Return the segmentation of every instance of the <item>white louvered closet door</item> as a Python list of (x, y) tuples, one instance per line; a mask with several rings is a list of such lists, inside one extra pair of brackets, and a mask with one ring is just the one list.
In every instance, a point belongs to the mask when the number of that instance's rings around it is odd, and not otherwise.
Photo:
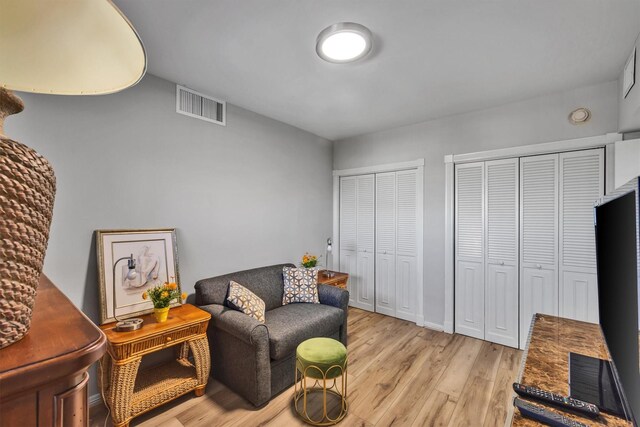
[(356, 177), (356, 183), (357, 239), (356, 270), (356, 287), (353, 306), (359, 308), (370, 311), (374, 311), (375, 285), (375, 256), (374, 252), (375, 234), (375, 175), (362, 175)]
[(376, 273), (375, 281), (376, 295), (375, 304), (377, 312), (391, 316), (396, 316), (396, 270), (395, 266), (396, 256), (396, 172), (376, 174), (376, 261), (375, 265)]
[(455, 165), (455, 251), (456, 255), (455, 274), (455, 332), (477, 338), (484, 339), (485, 322), (484, 279), (484, 185), (484, 162)]
[(350, 279), (348, 282), (350, 304), (353, 304), (355, 300), (357, 279), (357, 265), (356, 261), (357, 245), (357, 196), (356, 177), (344, 177), (340, 179), (340, 239), (339, 244), (340, 254), (340, 271), (349, 274)]
[(417, 170), (408, 170), (396, 172), (396, 189), (397, 207), (396, 214), (397, 220), (396, 231), (397, 235), (395, 269), (396, 267), (396, 302), (395, 307), (396, 317), (410, 321), (415, 322), (417, 310), (417, 251), (418, 243), (417, 239), (422, 237), (417, 235)]
[(485, 340), (513, 347), (518, 347), (519, 327), (519, 304), (518, 300), (519, 290), (518, 270), (519, 238), (518, 232), (519, 224), (519, 159), (489, 161), (485, 163), (486, 244), (485, 257), (486, 262), (485, 295)]
[(520, 235), (520, 269), (520, 348), (524, 347), (530, 328), (532, 317), (536, 312), (558, 316), (558, 166), (558, 154), (524, 157), (520, 159), (520, 216), (521, 220)]
[(560, 205), (559, 284), (559, 316), (568, 318), (597, 323), (599, 318), (598, 314), (596, 256), (593, 208), (595, 200), (604, 195), (604, 158), (603, 149), (560, 153), (560, 192), (559, 199)]

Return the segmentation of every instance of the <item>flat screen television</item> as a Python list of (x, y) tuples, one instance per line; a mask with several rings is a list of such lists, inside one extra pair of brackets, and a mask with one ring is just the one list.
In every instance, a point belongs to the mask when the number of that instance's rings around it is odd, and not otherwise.
[(597, 256), (599, 321), (612, 360), (611, 367), (614, 382), (619, 394), (626, 417), (636, 425), (640, 417), (640, 288), (640, 177), (634, 179), (597, 203), (595, 209), (595, 225)]

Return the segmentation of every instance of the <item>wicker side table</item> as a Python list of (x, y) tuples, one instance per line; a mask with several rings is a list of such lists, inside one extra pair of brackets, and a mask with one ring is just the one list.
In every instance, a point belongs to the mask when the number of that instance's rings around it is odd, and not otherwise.
[[(152, 314), (143, 316), (144, 324), (140, 330), (129, 332), (115, 332), (113, 323), (100, 326), (108, 340), (108, 351), (101, 362), (102, 370), (100, 377), (103, 396), (111, 411), (111, 416), (115, 427), (127, 427), (133, 418), (187, 393), (194, 391), (196, 396), (203, 396), (210, 372), (210, 355), (206, 332), (210, 314), (189, 304), (170, 309), (168, 321), (157, 324)], [(175, 347), (176, 359), (164, 365), (144, 370), (138, 370), (143, 356), (170, 347)], [(189, 352), (193, 357), (193, 365), (189, 360)]]

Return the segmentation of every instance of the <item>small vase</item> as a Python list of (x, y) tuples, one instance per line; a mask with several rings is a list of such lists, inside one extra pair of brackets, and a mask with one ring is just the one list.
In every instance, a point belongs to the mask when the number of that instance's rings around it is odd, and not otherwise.
[(155, 318), (158, 323), (162, 323), (167, 321), (169, 311), (170, 307), (165, 307), (163, 308), (154, 308), (154, 314)]

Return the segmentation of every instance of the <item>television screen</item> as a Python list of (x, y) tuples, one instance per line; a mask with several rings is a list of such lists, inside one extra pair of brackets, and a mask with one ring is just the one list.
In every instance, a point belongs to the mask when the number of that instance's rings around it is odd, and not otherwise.
[(598, 281), (599, 317), (604, 337), (610, 352), (618, 384), (626, 401), (628, 417), (637, 421), (640, 417), (640, 316), (639, 312), (640, 298), (638, 275), (640, 271), (638, 245), (639, 229), (638, 206), (638, 182), (636, 178), (632, 191), (608, 200), (595, 208)]

